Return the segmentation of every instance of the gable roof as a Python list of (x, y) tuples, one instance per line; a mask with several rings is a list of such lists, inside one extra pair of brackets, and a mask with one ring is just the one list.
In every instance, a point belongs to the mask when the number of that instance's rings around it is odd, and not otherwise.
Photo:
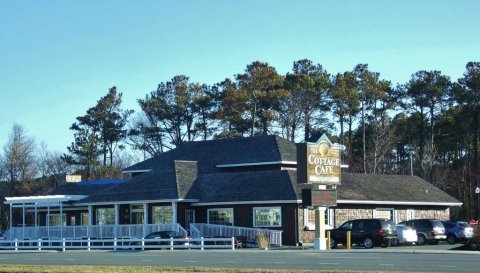
[(294, 143), (277, 136), (269, 136), (264, 136), (245, 138), (224, 139), (188, 142), (172, 150), (129, 167), (123, 170), (125, 172), (130, 172), (152, 170), (164, 167), (169, 161), (175, 160), (198, 161), (198, 172), (202, 174), (218, 172), (216, 165), (239, 164), (249, 164), (269, 162), (296, 162), (296, 146)]

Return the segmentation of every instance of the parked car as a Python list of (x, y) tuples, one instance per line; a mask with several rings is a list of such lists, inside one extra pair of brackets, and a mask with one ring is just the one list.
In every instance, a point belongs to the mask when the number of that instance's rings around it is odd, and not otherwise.
[(417, 234), (417, 245), (423, 245), (427, 243), (432, 244), (437, 244), (441, 240), (445, 240), (447, 236), (446, 237), (445, 229), (441, 221), (432, 219), (414, 219), (410, 220), (399, 223), (409, 227), (410, 227), (416, 230)]
[(411, 227), (402, 224), (398, 224), (397, 226), (396, 224), (397, 235), (397, 239), (392, 240), (392, 245), (396, 246), (402, 244), (411, 244), (409, 245), (416, 243), (418, 238), (416, 230)]
[(396, 231), (394, 223), (388, 220), (378, 219), (357, 219), (348, 221), (343, 224), (338, 228), (330, 230), (330, 237), (331, 239), (330, 244), (331, 248), (335, 248), (338, 243), (346, 244), (347, 238), (347, 232), (351, 231), (351, 244), (361, 244), (366, 248), (370, 248), (377, 246), (388, 247), (392, 241), (397, 237)]
[(458, 242), (466, 243), (467, 241), (473, 237), (474, 232), (473, 227), (468, 224), (467, 222), (455, 221), (442, 221), (443, 226), (444, 225), (446, 233), (446, 239), (449, 244), (454, 244)]
[[(166, 240), (173, 238), (174, 239), (190, 239), (190, 237), (184, 235), (178, 232), (174, 231), (160, 231), (156, 232), (152, 232), (143, 238), (150, 241), (145, 241), (144, 245), (168, 245), (171, 243), (170, 242)], [(133, 250), (138, 249), (138, 245), (139, 246), (143, 245), (141, 241), (136, 241), (138, 242), (133, 242), (129, 244), (133, 247), (130, 248)], [(178, 241), (174, 241), (173, 244), (176, 245), (186, 245), (190, 244), (188, 242)], [(155, 241), (156, 238), (159, 241)]]

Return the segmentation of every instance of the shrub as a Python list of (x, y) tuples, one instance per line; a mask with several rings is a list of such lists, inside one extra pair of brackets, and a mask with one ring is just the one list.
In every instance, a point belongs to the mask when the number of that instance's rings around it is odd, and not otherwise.
[(265, 233), (258, 231), (256, 234), (256, 241), (258, 245), (259, 248), (264, 249), (268, 249), (270, 245), (269, 238)]

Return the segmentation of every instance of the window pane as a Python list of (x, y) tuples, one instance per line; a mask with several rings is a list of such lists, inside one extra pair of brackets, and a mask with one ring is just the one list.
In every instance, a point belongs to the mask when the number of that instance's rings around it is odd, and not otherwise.
[[(307, 216), (307, 224), (310, 228), (314, 228), (315, 226), (315, 210), (313, 209), (308, 209)], [(327, 208), (325, 211), (325, 225), (330, 225), (330, 209)]]
[(233, 210), (232, 208), (228, 208), (226, 209), (212, 209), (208, 210), (208, 222), (209, 224), (228, 225), (233, 225)]
[(169, 224), (173, 223), (173, 208), (170, 206), (154, 206), (152, 209), (153, 223), (156, 224)]
[(100, 225), (114, 225), (115, 223), (115, 209), (113, 208), (97, 208), (97, 224)]
[(64, 212), (62, 215), (62, 225), (60, 222), (60, 214), (50, 214), (49, 217), (49, 225), (52, 226), (66, 226), (66, 215)]
[(276, 226), (281, 226), (281, 209), (279, 208), (255, 208), (254, 210), (255, 220), (254, 226), (263, 226), (267, 227)]
[(88, 213), (82, 213), (81, 216), (81, 225), (84, 226), (88, 226), (89, 217)]

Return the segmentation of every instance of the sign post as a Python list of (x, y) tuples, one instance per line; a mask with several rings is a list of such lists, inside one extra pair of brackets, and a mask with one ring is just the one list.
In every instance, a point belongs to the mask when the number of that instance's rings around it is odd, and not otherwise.
[(305, 191), (302, 192), (302, 200), (307, 200), (311, 202), (307, 206), (313, 206), (315, 213), (315, 233), (314, 250), (327, 250), (327, 242), (325, 236), (325, 211), (330, 206), (336, 206), (337, 195), (336, 194), (336, 185), (341, 185), (341, 162), (340, 155), (345, 146), (332, 143), (324, 133), (316, 143), (306, 143), (297, 145), (297, 183), (307, 183), (312, 185), (311, 192)]

